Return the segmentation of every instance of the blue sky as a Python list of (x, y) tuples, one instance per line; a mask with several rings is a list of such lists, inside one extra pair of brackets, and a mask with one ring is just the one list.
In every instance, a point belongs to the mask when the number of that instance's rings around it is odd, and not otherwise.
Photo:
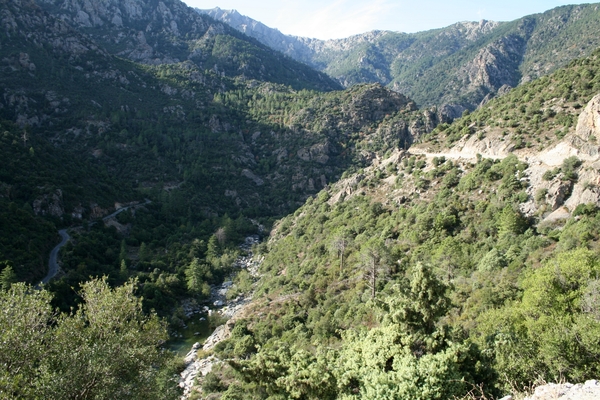
[[(235, 9), (239, 12), (261, 22), (286, 34), (323, 39), (342, 38), (376, 29), (406, 32), (415, 32), (444, 27), (460, 21), (477, 21), (483, 19), (498, 21), (510, 21), (526, 15), (542, 12), (561, 5), (574, 4), (574, 1), (554, 0), (376, 0), (361, 1), (357, 0), (220, 0), (182, 0), (190, 6), (205, 9), (217, 7), (224, 9)], [(594, 2), (576, 2), (575, 4), (590, 3)]]

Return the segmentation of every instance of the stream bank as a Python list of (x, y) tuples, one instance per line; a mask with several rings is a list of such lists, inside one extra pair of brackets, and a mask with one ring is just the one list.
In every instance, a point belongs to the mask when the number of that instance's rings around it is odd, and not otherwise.
[[(221, 362), (215, 355), (199, 359), (197, 354), (199, 350), (210, 351), (220, 342), (229, 338), (236, 320), (243, 318), (252, 298), (252, 294), (245, 296), (239, 296), (234, 299), (227, 300), (227, 293), (233, 285), (233, 281), (226, 281), (220, 285), (211, 287), (210, 307), (205, 307), (208, 318), (215, 316), (228, 320), (223, 324), (218, 326), (201, 344), (200, 341), (193, 344), (190, 351), (185, 356), (186, 369), (181, 373), (179, 385), (184, 391), (182, 399), (187, 399), (195, 388), (195, 381), (197, 376), (204, 376), (210, 372), (213, 366)], [(254, 277), (258, 277), (258, 270), (263, 258), (255, 258), (252, 252), (252, 246), (259, 243), (260, 239), (257, 234), (246, 238), (244, 242), (240, 247), (242, 255), (236, 259), (233, 266), (237, 271), (246, 270)]]

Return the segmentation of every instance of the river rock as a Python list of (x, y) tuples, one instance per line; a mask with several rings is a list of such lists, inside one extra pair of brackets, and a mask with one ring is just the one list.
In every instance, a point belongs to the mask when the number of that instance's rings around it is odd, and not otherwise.
[[(211, 287), (211, 300), (215, 306), (225, 306), (218, 312), (223, 316), (230, 319), (224, 324), (218, 327), (215, 330), (205, 341), (202, 347), (202, 351), (210, 351), (220, 342), (229, 338), (233, 329), (235, 322), (243, 313), (244, 307), (249, 303), (250, 299), (239, 297), (237, 299), (227, 302), (226, 297), (227, 292), (233, 285), (233, 281), (227, 281), (220, 285)], [(186, 368), (181, 374), (179, 385), (184, 391), (183, 399), (188, 398), (194, 390), (196, 377), (202, 377), (209, 373), (214, 365), (221, 362), (216, 356), (211, 356), (201, 359), (197, 359), (197, 353), (200, 347), (200, 343), (195, 343), (192, 347), (191, 351), (185, 357)], [(255, 235), (247, 238), (240, 248), (249, 255), (240, 257), (235, 261), (235, 266), (243, 268), (255, 268), (257, 272), (259, 266), (262, 259), (254, 260), (251, 250), (252, 246), (260, 241), (259, 237)], [(188, 312), (199, 310), (207, 311), (209, 316), (215, 313), (205, 305), (202, 309), (194, 302), (190, 300), (184, 302), (183, 307)]]
[(231, 330), (227, 324), (217, 327), (215, 330), (205, 341), (203, 346), (203, 350), (206, 351), (213, 349), (218, 343), (226, 339), (230, 336)]

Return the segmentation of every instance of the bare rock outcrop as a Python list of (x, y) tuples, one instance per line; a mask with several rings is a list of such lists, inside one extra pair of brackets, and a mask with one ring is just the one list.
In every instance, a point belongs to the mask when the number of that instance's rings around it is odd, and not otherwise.
[[(175, 38), (181, 38), (183, 26), (187, 32), (205, 32), (208, 28), (208, 24), (201, 18), (193, 13), (189, 13), (185, 3), (165, 0), (154, 3), (137, 0), (70, 0), (66, 1), (46, 0), (39, 0), (40, 4), (58, 15), (63, 20), (76, 27), (103, 29), (109, 29), (116, 32), (120, 31), (124, 33), (116, 39), (101, 34), (95, 38), (101, 41), (116, 41), (123, 49), (120, 54), (133, 60), (150, 64), (180, 62), (163, 49), (158, 49), (159, 38), (163, 33)], [(129, 28), (134, 27), (146, 27), (143, 31), (138, 28), (137, 34), (131, 36)]]
[(460, 70), (458, 71), (456, 80), (450, 84), (447, 93), (452, 93), (457, 90), (462, 92), (483, 93), (495, 93), (501, 88), (508, 86), (515, 87), (518, 83), (519, 76), (518, 67), (525, 51), (525, 43), (522, 37), (511, 35), (500, 39), (488, 45), (480, 50), (477, 55)]
[[(528, 181), (527, 192), (529, 200), (520, 205), (521, 212), (528, 217), (538, 216), (547, 222), (554, 222), (568, 218), (578, 205), (592, 203), (600, 206), (600, 94), (591, 99), (579, 116), (576, 129), (568, 134), (564, 139), (545, 149), (538, 151), (526, 148), (515, 150), (513, 142), (502, 139), (498, 132), (488, 131), (484, 135), (466, 134), (449, 149), (439, 153), (432, 153), (428, 149), (417, 146), (410, 149), (410, 154), (423, 154), (430, 158), (435, 156), (456, 159), (474, 159), (479, 156), (494, 159), (503, 159), (512, 153), (529, 165), (522, 180)], [(572, 172), (563, 171), (565, 160), (574, 156), (579, 162)]]
[(598, 94), (589, 102), (579, 117), (575, 133), (570, 139), (571, 144), (575, 147), (579, 149), (580, 158), (583, 158), (596, 161), (599, 157), (599, 149), (598, 140), (600, 140), (600, 94)]
[[(600, 159), (599, 148), (597, 140), (600, 136), (600, 94), (591, 99), (578, 118), (578, 122), (575, 132), (568, 135), (560, 142), (550, 148), (529, 157), (530, 166), (526, 172), (529, 182), (528, 193), (532, 199), (523, 205), (522, 210), (527, 215), (532, 215), (538, 210), (534, 200), (537, 193), (544, 193), (544, 201), (547, 213), (562, 210), (561, 216), (565, 216), (564, 211), (573, 211), (578, 205), (591, 203), (600, 205)], [(550, 180), (544, 179), (544, 174), (553, 169), (560, 168), (564, 160), (570, 157), (577, 157), (582, 163), (577, 172), (577, 179), (573, 181), (563, 179), (560, 175)], [(555, 220), (554, 215), (548, 215), (546, 219)]]
[(300, 159), (307, 162), (310, 161), (314, 161), (320, 164), (326, 164), (329, 160), (329, 155), (331, 151), (330, 145), (327, 141), (323, 143), (318, 143), (314, 145), (309, 148), (302, 148), (298, 150), (297, 155)]
[(552, 383), (536, 387), (534, 394), (525, 398), (525, 400), (595, 400), (600, 398), (600, 383), (596, 380), (589, 380), (582, 384), (573, 384), (569, 383), (557, 384)]
[(51, 193), (45, 194), (37, 198), (33, 203), (33, 209), (36, 215), (46, 215), (58, 217), (62, 217), (64, 215), (63, 196), (62, 190), (58, 189)]
[(243, 170), (242, 171), (242, 175), (251, 180), (258, 186), (260, 186), (264, 185), (264, 180), (259, 177), (251, 171), (249, 169), (245, 169)]

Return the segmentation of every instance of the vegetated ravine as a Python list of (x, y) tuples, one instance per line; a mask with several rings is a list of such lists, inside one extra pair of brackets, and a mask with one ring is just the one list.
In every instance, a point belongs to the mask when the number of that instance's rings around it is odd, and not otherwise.
[[(598, 11), (595, 5), (564, 7), (511, 23), (458, 24), (446, 29), (407, 36), (378, 33), (341, 42), (319, 55), (353, 85), (342, 91), (338, 82), (175, 0), (152, 1), (80, 0), (0, 0), (0, 159), (0, 309), (0, 398), (180, 398), (184, 388), (189, 398), (232, 399), (404, 399), (497, 398), (509, 393), (519, 395), (537, 382), (564, 379), (578, 383), (598, 377), (600, 196), (599, 177), (600, 53), (595, 50)], [(176, 341), (204, 340), (204, 328), (215, 332), (183, 359), (164, 349)], [(391, 63), (397, 74), (383, 82), (362, 82)], [(427, 108), (394, 90), (410, 89)], [(437, 79), (405, 83), (401, 77), (420, 75)], [(359, 52), (366, 65), (355, 71), (353, 59)], [(386, 53), (386, 48), (404, 43), (406, 51)], [(386, 55), (376, 66), (368, 56), (379, 52)], [(555, 43), (584, 43), (564, 51)], [(239, 248), (246, 238), (262, 238)], [(442, 81), (444, 89), (428, 91)], [(28, 285), (43, 282), (39, 291)], [(442, 52), (452, 43), (452, 55)]]

